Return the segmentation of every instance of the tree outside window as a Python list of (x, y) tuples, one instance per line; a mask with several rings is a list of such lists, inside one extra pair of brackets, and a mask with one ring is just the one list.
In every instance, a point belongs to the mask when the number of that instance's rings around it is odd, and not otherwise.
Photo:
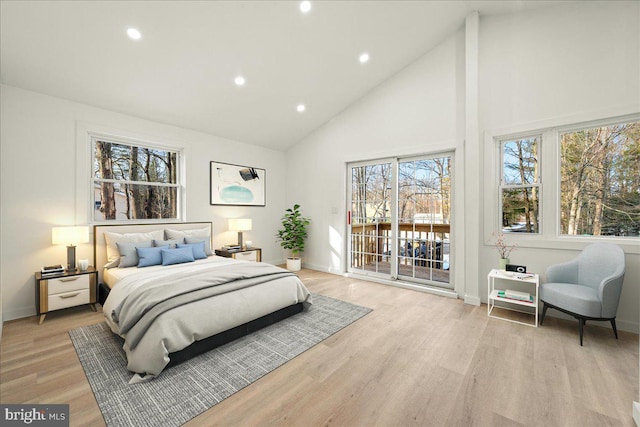
[(503, 232), (539, 233), (539, 204), (541, 187), (539, 177), (539, 164), (540, 136), (502, 141), (501, 150), (502, 169), (500, 186), (501, 202), (501, 227)]
[(103, 139), (93, 138), (93, 176), (92, 180), (94, 221), (121, 220), (177, 219), (178, 215), (178, 189), (179, 189), (177, 168), (178, 152), (161, 149), (132, 145)]
[(640, 121), (595, 127), (560, 133), (561, 179), (560, 210), (560, 234), (566, 235), (609, 236), (640, 236)]

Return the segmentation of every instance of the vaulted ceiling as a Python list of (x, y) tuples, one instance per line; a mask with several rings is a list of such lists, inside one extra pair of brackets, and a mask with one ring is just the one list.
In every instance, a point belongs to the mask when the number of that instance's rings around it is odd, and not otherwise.
[[(475, 9), (482, 15), (506, 13), (559, 4), (554, 1), (312, 1), (309, 13), (301, 12), (298, 1), (48, 1), (1, 1), (0, 78), (2, 83), (139, 117), (280, 150), (290, 147), (463, 26), (465, 17)], [(137, 28), (143, 35), (138, 41), (127, 37), (127, 28)], [(243, 76), (246, 82), (242, 87), (233, 83), (236, 76)], [(360, 63), (359, 54), (369, 53), (369, 62)], [(301, 113), (295, 109), (302, 103), (307, 108)]]

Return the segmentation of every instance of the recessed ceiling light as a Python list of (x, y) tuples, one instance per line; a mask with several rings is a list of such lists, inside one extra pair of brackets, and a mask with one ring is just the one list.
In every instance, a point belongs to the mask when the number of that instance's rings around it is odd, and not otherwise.
[(311, 10), (311, 2), (309, 1), (302, 1), (300, 4), (300, 10), (301, 12), (306, 14), (307, 13)]
[(141, 38), (141, 34), (140, 31), (134, 28), (128, 28), (127, 30), (127, 34), (130, 38), (134, 40), (138, 40)]
[(304, 112), (306, 109), (305, 105), (303, 104), (299, 104), (298, 106), (297, 104), (296, 110), (300, 113)]
[(237, 76), (234, 80), (235, 84), (238, 86), (243, 86), (246, 82), (245, 78), (242, 76)]
[(365, 63), (369, 61), (370, 57), (368, 53), (364, 52), (365, 53), (360, 54), (359, 58), (359, 62), (361, 63)]

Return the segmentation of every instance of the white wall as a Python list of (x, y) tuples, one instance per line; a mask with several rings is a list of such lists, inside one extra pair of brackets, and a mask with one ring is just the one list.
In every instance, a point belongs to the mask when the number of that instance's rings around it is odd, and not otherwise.
[[(283, 153), (188, 130), (149, 121), (27, 91), (2, 84), (1, 88), (0, 120), (2, 124), (0, 136), (2, 197), (0, 230), (1, 236), (0, 283), (3, 305), (2, 311), (4, 320), (27, 316), (35, 314), (34, 285), (34, 272), (45, 264), (66, 263), (66, 247), (51, 247), (51, 227), (56, 225), (87, 224), (87, 206), (76, 206), (76, 127), (79, 122), (93, 124), (153, 140), (171, 141), (186, 149), (187, 221), (214, 221), (214, 246), (237, 241), (237, 233), (228, 231), (226, 217), (247, 217), (253, 219), (253, 230), (245, 233), (245, 239), (252, 240), (254, 245), (263, 248), (263, 260), (275, 263), (283, 262), (283, 252), (274, 237), (285, 207), (285, 157)], [(252, 166), (267, 169), (267, 207), (231, 207), (209, 206), (209, 164), (212, 160)], [(91, 243), (78, 246), (78, 258), (93, 259)]]
[[(305, 215), (312, 217), (307, 248), (302, 258), (305, 265), (316, 269), (340, 273), (345, 271), (346, 189), (346, 162), (375, 159), (390, 156), (426, 154), (454, 150), (461, 145), (464, 129), (458, 128), (459, 104), (458, 100), (459, 80), (463, 79), (464, 65), (459, 56), (464, 50), (464, 32), (458, 32), (380, 86), (287, 152), (288, 202), (300, 204)], [(456, 170), (463, 167), (463, 157), (456, 151)]]
[[(640, 3), (585, 2), (581, 5), (534, 10), (524, 14), (513, 14), (481, 18), (480, 45), (480, 127), (485, 136), (484, 211), (484, 246), (481, 250), (479, 283), (484, 280), (483, 273), (496, 265), (497, 251), (492, 247), (491, 234), (497, 227), (497, 192), (492, 190), (496, 185), (497, 178), (489, 166), (494, 146), (489, 136), (511, 131), (523, 132), (640, 112), (640, 70), (639, 66), (640, 38)], [(528, 236), (509, 236), (509, 242), (518, 244), (518, 248), (510, 258), (512, 263), (528, 265), (532, 271), (544, 272), (549, 265), (573, 258), (585, 245), (595, 240), (557, 238), (556, 183), (543, 175), (542, 204), (543, 213), (542, 236), (533, 239)], [(618, 328), (638, 332), (640, 285), (640, 240), (616, 240), (625, 249), (627, 269), (617, 319)], [(557, 146), (543, 139), (542, 174), (555, 170), (553, 163), (557, 162)], [(482, 287), (482, 296), (486, 300), (486, 287)]]
[[(465, 127), (464, 109), (468, 94), (459, 94), (472, 79), (465, 78), (465, 35), (462, 31), (450, 38), (360, 100), (287, 152), (288, 202), (301, 204), (305, 213), (314, 219), (304, 258), (306, 265), (317, 269), (336, 272), (345, 272), (346, 198), (345, 163), (349, 161), (456, 149), (456, 175), (466, 175), (465, 182), (479, 181), (482, 188), (492, 188), (490, 165), (485, 162), (485, 136), (507, 128), (532, 128), (573, 123), (640, 111), (638, 52), (640, 3), (585, 2), (575, 5), (538, 9), (521, 14), (480, 17), (478, 86), (479, 94), (479, 147), (472, 147), (480, 156), (464, 164), (464, 149), (461, 140)], [(480, 215), (478, 230), (466, 229), (463, 233), (480, 236), (478, 275), (469, 273), (463, 284), (455, 283), (460, 297), (472, 287), (486, 302), (486, 273), (498, 264), (498, 254), (491, 245), (492, 219), (486, 217), (487, 208), (497, 203), (496, 194), (489, 191), (488, 195), (483, 192), (478, 203), (473, 194), (455, 195), (454, 208), (464, 206), (464, 215)], [(512, 262), (527, 264), (532, 271), (544, 272), (548, 265), (574, 257), (587, 242), (558, 243), (554, 230), (550, 229), (531, 247), (518, 241), (520, 248), (512, 257)], [(640, 280), (640, 261), (636, 241), (624, 244), (627, 255), (627, 273), (617, 321), (621, 329), (638, 331)], [(465, 191), (458, 181), (457, 191)], [(464, 221), (458, 221), (455, 229)]]

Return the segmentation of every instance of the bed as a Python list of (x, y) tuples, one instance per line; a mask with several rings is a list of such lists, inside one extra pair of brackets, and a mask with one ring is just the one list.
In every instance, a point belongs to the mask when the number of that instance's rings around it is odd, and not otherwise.
[[(106, 322), (114, 333), (123, 337), (128, 369), (134, 373), (131, 382), (147, 381), (154, 378), (167, 368), (260, 328), (300, 312), (311, 304), (310, 293), (295, 274), (265, 263), (249, 262), (211, 255), (212, 222), (159, 224), (94, 226), (94, 264), (99, 272), (100, 298)], [(188, 252), (198, 259), (167, 265), (148, 264), (149, 260), (162, 254), (163, 262)], [(131, 259), (136, 252), (139, 256)]]

